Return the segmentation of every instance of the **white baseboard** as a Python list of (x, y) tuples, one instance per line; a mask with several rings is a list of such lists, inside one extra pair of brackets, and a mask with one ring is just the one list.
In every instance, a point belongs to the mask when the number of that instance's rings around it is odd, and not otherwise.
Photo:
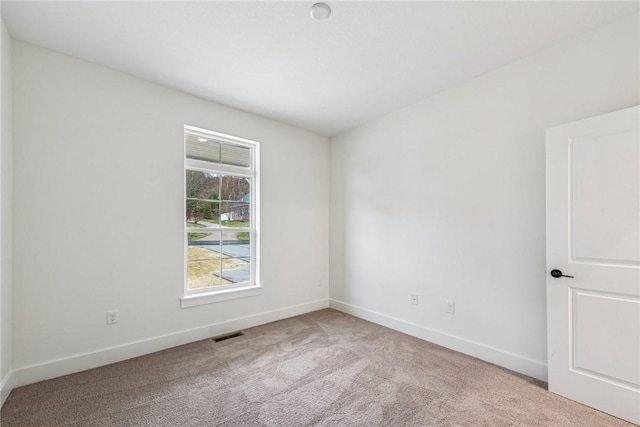
[(11, 392), (13, 388), (13, 371), (9, 371), (9, 373), (4, 377), (0, 383), (0, 408), (3, 406), (7, 398)]
[(322, 309), (330, 306), (327, 298), (306, 303), (229, 320), (134, 342), (37, 364), (13, 370), (12, 381), (12, 387), (18, 387), (40, 381), (86, 370), (140, 356), (180, 345), (239, 330), (253, 327)]
[(547, 364), (477, 342), (432, 329), (400, 319), (396, 318), (334, 299), (330, 299), (330, 307), (337, 310), (390, 328), (407, 334), (442, 346), (526, 375), (547, 382)]

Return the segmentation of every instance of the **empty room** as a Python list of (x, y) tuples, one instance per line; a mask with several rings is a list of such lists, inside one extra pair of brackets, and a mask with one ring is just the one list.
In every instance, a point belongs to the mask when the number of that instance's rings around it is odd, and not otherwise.
[(640, 1), (165, 1), (1, 1), (0, 89), (0, 425), (5, 426), (640, 426)]

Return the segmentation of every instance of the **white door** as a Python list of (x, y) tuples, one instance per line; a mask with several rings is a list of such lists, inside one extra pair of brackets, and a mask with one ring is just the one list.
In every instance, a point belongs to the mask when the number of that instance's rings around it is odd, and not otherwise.
[[(640, 106), (612, 113), (548, 129), (546, 148), (546, 235), (548, 362), (549, 390), (640, 425), (640, 136), (639, 132)], [(552, 270), (558, 270), (567, 277), (552, 277)]]

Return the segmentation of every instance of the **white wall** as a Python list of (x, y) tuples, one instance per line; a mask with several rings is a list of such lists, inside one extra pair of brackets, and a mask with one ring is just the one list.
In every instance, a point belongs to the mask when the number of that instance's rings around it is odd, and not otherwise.
[[(542, 379), (546, 378), (545, 240), (545, 128), (639, 104), (638, 17), (632, 17), (523, 59), (404, 109), (373, 121), (331, 140), (331, 200), (330, 277), (332, 306)], [(456, 302), (456, 315), (446, 314), (446, 301)], [(419, 306), (409, 305), (409, 294), (419, 293)]]
[[(14, 87), (14, 342), (13, 355), (14, 381), (18, 385), (201, 338), (328, 306), (328, 176), (329, 144), (326, 138), (276, 122), (193, 97), (96, 65), (17, 41), (13, 45)], [(178, 304), (183, 290), (183, 127), (187, 124), (261, 142), (262, 295), (184, 309)], [(119, 309), (119, 324), (110, 326), (105, 324), (106, 309)]]
[[(13, 42), (13, 188), (11, 182), (11, 119), (11, 91), (5, 91), (6, 68), (11, 60), (4, 36), (2, 48), (2, 317), (0, 363), (5, 376), (11, 356), (16, 386), (325, 306), (328, 295), (328, 254), (331, 249), (331, 294), (332, 306), (541, 378), (546, 375), (544, 220), (544, 129), (550, 126), (638, 104), (638, 19), (631, 18), (529, 57), (334, 138), (331, 143), (331, 210), (330, 249), (328, 243), (329, 147), (325, 138), (267, 119), (212, 103), (101, 67), (17, 41)], [(182, 286), (182, 127), (185, 123), (262, 142), (262, 295), (180, 310)], [(120, 323), (106, 327), (105, 310), (119, 309)], [(11, 276), (11, 191), (13, 195), (13, 282)], [(457, 314), (445, 315), (446, 300), (456, 301)], [(420, 306), (409, 306), (410, 293), (420, 294)], [(13, 283), (13, 328), (11, 322), (10, 294)]]
[(12, 350), (12, 193), (12, 106), (11, 51), (11, 39), (2, 20), (0, 18), (1, 30), (0, 40), (1, 44), (1, 97), (0, 113), (1, 117), (0, 128), (0, 232), (1, 239), (0, 254), (0, 407), (10, 392), (12, 387), (11, 376)]

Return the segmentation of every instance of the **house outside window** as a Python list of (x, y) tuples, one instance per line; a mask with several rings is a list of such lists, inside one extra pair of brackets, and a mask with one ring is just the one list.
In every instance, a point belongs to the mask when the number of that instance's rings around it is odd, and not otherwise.
[(258, 286), (258, 164), (258, 143), (186, 125), (184, 130), (185, 156), (185, 297), (254, 287)]

